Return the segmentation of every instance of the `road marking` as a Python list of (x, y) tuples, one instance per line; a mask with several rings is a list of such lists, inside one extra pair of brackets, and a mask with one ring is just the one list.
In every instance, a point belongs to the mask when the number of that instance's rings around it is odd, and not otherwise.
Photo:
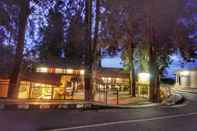
[(162, 120), (167, 119), (171, 119), (181, 117), (185, 117), (195, 115), (197, 115), (197, 112), (192, 112), (194, 113), (180, 114), (175, 115), (163, 116), (150, 118), (140, 119), (129, 120), (121, 121), (110, 122), (95, 124), (80, 126), (79, 126), (64, 128), (55, 129), (47, 130), (44, 131), (66, 131), (79, 129), (90, 128), (101, 127), (115, 125), (133, 123), (144, 122), (149, 121)]

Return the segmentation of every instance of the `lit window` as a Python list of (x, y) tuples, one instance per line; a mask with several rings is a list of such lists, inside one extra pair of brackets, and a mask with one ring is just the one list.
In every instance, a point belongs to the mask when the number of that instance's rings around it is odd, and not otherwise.
[(102, 77), (103, 82), (106, 83), (113, 81), (112, 80), (112, 78), (110, 77), (106, 78), (108, 77)]
[(109, 82), (113, 79), (109, 77), (108, 80)]
[(120, 80), (120, 78), (116, 78), (116, 81), (119, 82)]
[(43, 73), (47, 73), (48, 72), (48, 68), (44, 67), (39, 67), (41, 68), (37, 68), (36, 71), (37, 72)]
[(66, 73), (71, 74), (73, 74), (73, 69), (68, 69), (67, 68)]
[(56, 68), (55, 71), (55, 73), (59, 74), (64, 73), (64, 70), (60, 68)]
[(189, 76), (190, 72), (188, 71), (182, 71), (181, 70), (180, 75), (185, 76)]
[(35, 87), (40, 87), (42, 85), (39, 83), (35, 83)]

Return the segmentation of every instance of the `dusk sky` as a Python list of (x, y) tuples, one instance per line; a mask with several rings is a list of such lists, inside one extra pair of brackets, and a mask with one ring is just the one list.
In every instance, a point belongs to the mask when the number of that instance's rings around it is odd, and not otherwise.
[[(197, 61), (193, 62), (184, 62), (180, 56), (178, 55), (173, 55), (171, 58), (173, 61), (171, 65), (166, 69), (165, 74), (167, 77), (171, 77), (174, 78), (175, 76), (175, 72), (180, 69), (188, 69), (197, 68)], [(120, 56), (116, 56), (114, 57), (109, 57), (103, 58), (102, 62), (102, 66), (105, 67), (121, 68), (122, 66), (121, 62), (122, 63)]]

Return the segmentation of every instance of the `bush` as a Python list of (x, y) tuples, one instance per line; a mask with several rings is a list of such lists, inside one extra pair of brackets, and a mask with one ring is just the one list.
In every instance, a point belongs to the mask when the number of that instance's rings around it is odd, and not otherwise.
[(161, 78), (161, 84), (165, 84), (174, 85), (175, 84), (175, 80), (171, 78)]

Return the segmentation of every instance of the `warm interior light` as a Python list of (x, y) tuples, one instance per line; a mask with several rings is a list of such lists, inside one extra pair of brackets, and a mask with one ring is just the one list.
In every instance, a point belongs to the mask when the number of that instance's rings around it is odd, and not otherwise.
[(37, 72), (46, 73), (48, 72), (48, 68), (44, 67), (39, 67), (38, 69), (37, 67)]
[(69, 74), (72, 74), (73, 73), (73, 69), (68, 69), (65, 71)]
[(109, 83), (112, 79), (110, 76), (108, 79)]
[(102, 77), (103, 82), (106, 83), (111, 82), (112, 78), (110, 77)]
[(80, 75), (84, 75), (85, 74), (85, 70), (80, 70)]
[(35, 83), (36, 88), (37, 87), (39, 87), (43, 84), (37, 83)]
[(180, 75), (184, 76), (188, 76), (190, 73), (191, 72), (184, 70), (186, 71), (182, 71), (181, 70)]
[(148, 73), (139, 73), (138, 75), (138, 79), (140, 83), (148, 83), (150, 78), (150, 74)]
[(60, 68), (55, 68), (55, 72), (58, 74), (64, 73), (64, 70)]
[(120, 78), (116, 78), (116, 81), (120, 81)]

